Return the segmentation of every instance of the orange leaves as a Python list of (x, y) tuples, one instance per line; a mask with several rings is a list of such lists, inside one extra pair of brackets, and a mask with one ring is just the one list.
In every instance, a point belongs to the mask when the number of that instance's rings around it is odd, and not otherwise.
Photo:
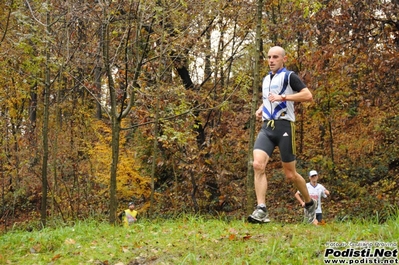
[(243, 241), (250, 240), (252, 237), (252, 235), (248, 234), (242, 235), (234, 234), (230, 234), (227, 238), (231, 241), (241, 240)]
[(52, 262), (56, 261), (62, 257), (61, 254), (57, 254), (51, 258), (51, 261), (54, 261)]
[(229, 240), (230, 241), (238, 241), (236, 240), (244, 241), (248, 240), (252, 238), (252, 235), (245, 233), (244, 235), (240, 235), (240, 232), (233, 228), (230, 228), (228, 232), (229, 232), (229, 234), (225, 236), (224, 235), (221, 239), (225, 238)]

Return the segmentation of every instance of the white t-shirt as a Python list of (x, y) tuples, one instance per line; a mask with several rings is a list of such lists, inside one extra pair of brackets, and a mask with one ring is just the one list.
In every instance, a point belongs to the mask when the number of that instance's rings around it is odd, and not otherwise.
[(322, 213), (321, 206), (321, 197), (326, 198), (327, 196), (325, 193), (326, 188), (322, 185), (318, 183), (314, 187), (310, 182), (306, 184), (310, 197), (318, 201), (318, 206), (316, 210), (316, 213)]

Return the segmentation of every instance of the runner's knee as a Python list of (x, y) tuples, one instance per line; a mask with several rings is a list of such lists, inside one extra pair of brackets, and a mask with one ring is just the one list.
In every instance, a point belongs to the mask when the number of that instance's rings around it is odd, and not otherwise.
[(298, 176), (296, 176), (298, 175), (294, 173), (296, 172), (286, 172), (286, 180), (290, 182), (294, 182)]
[(265, 170), (265, 166), (264, 164), (257, 161), (254, 161), (253, 164), (254, 171), (259, 172), (263, 172)]

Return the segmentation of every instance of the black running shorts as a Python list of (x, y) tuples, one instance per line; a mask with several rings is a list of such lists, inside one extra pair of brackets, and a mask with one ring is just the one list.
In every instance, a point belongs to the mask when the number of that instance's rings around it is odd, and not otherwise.
[(255, 141), (254, 150), (258, 149), (262, 150), (267, 153), (270, 158), (276, 146), (279, 146), (280, 154), (282, 162), (290, 162), (295, 161), (296, 157), (295, 134), (295, 123), (287, 120), (275, 120), (273, 121), (265, 120), (259, 133)]

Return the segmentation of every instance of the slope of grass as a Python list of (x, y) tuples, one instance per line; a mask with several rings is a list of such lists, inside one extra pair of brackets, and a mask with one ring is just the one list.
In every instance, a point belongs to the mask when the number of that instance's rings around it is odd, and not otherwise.
[(388, 242), (398, 244), (399, 234), (399, 218), (389, 220), (383, 224), (378, 224), (371, 222), (342, 222), (332, 223), (322, 226), (314, 226), (303, 224), (292, 224), (272, 223), (261, 225), (247, 223), (241, 220), (226, 221), (201, 217), (186, 216), (175, 219), (167, 220), (142, 220), (132, 227), (127, 229), (93, 221), (80, 222), (70, 227), (48, 228), (38, 231), (27, 232), (23, 231), (11, 231), (0, 236), (0, 264), (115, 264), (119, 265), (128, 264), (241, 264), (324, 264), (323, 257), (327, 242)]

